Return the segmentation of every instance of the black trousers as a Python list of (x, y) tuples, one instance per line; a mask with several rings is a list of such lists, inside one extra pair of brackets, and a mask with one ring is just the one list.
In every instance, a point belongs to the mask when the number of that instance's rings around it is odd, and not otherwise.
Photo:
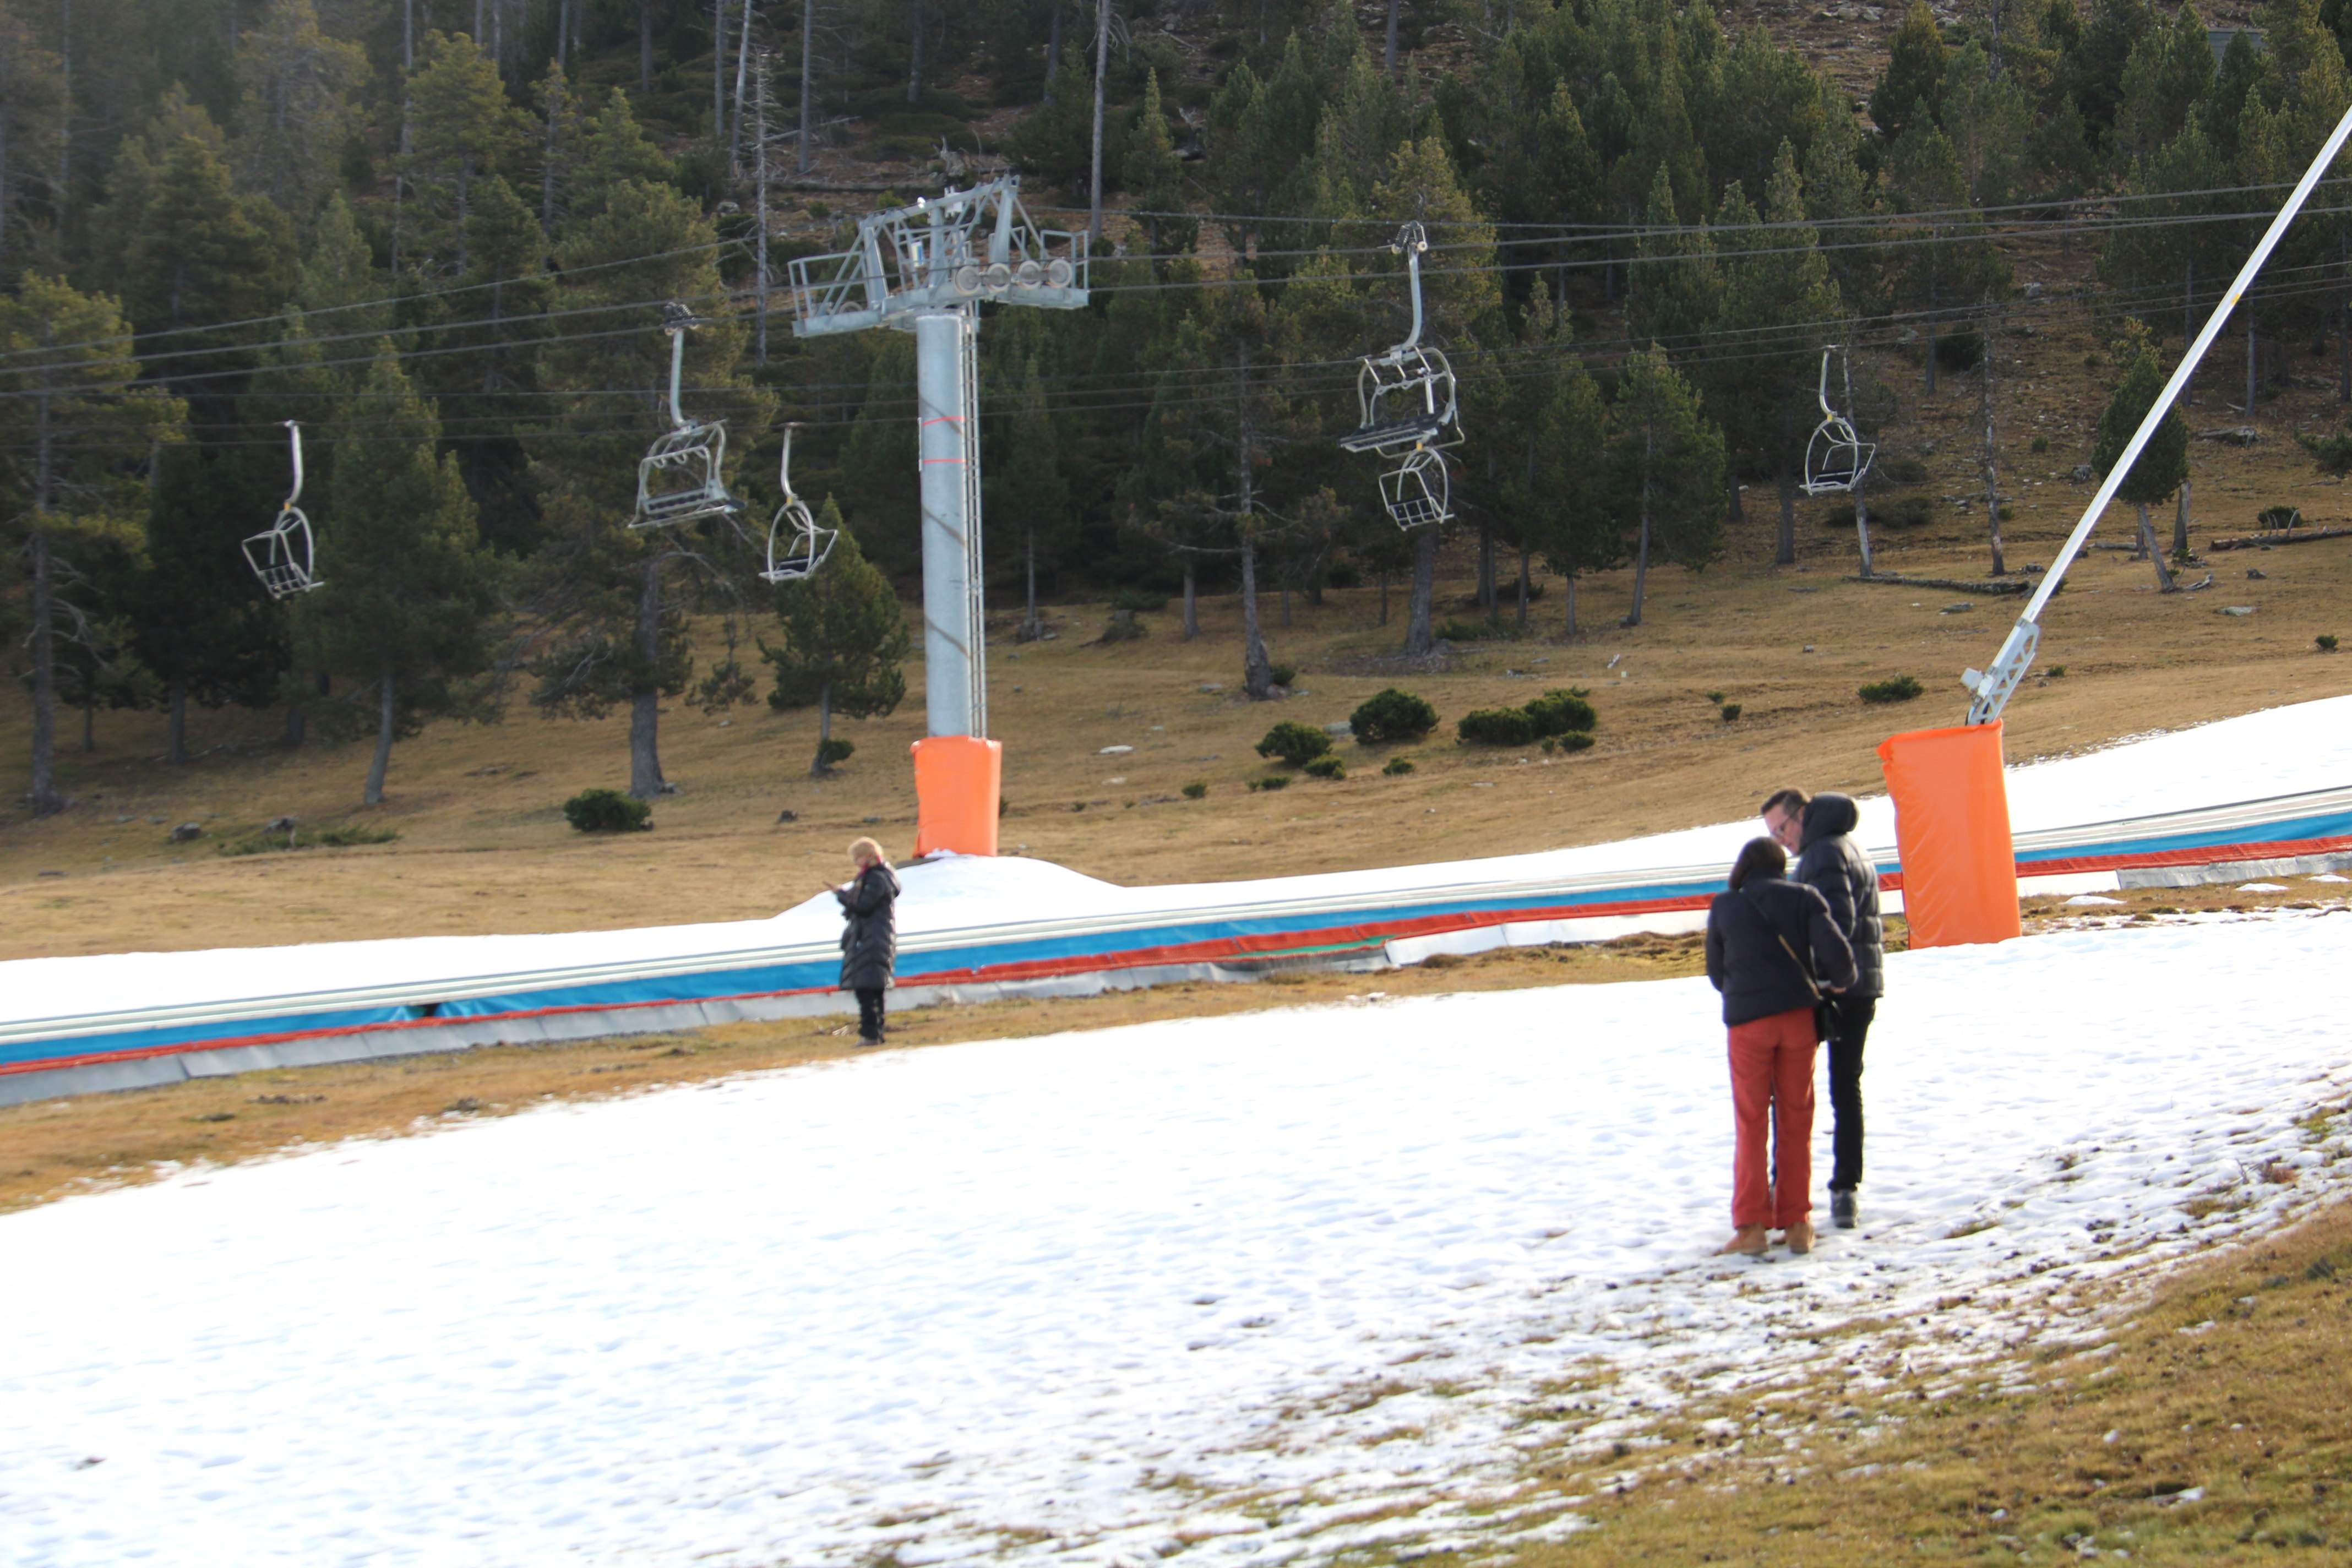
[(1861, 1090), (1865, 1040), (1874, 1016), (1876, 997), (1832, 997), (1832, 1037), (1828, 1043), (1830, 1092), (1834, 1120), (1832, 1141), (1832, 1172), (1829, 1184), (1833, 1191), (1852, 1191), (1860, 1185), (1864, 1166), (1864, 1121)]
[(855, 994), (858, 1004), (861, 1038), (878, 1041), (883, 1037), (885, 1015), (884, 1004), (885, 991), (879, 987), (856, 989)]

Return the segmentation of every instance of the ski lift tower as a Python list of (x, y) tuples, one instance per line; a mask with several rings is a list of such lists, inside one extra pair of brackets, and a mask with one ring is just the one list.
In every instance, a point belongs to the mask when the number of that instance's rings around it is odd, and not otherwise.
[(1021, 206), (1017, 176), (1003, 175), (966, 190), (860, 218), (855, 249), (791, 262), (795, 335), (809, 337), (886, 327), (914, 332), (917, 347), (928, 738), (914, 748), (919, 806), (917, 852), (995, 853), (1002, 749), (987, 738), (975, 331), (982, 302), (1074, 310), (1087, 305), (1087, 254), (1080, 236), (1036, 228)]

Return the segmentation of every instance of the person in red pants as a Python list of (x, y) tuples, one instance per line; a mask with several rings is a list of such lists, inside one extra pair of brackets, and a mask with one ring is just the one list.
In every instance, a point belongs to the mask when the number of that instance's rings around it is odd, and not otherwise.
[(1813, 1054), (1820, 1038), (1817, 1003), (1855, 984), (1854, 954), (1819, 890), (1787, 879), (1787, 853), (1770, 838), (1757, 838), (1745, 846), (1730, 873), (1728, 889), (1712, 900), (1705, 940), (1707, 978), (1722, 994), (1736, 1123), (1733, 1210), (1735, 1235), (1719, 1251), (1754, 1257), (1767, 1250), (1769, 1230), (1780, 1229), (1793, 1254), (1811, 1251), (1810, 1146), (1813, 1108)]

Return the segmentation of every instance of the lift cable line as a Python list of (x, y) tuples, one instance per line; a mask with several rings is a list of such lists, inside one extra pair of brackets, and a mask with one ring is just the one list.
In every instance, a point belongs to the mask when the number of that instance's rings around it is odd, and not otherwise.
[(2081, 519), (2049, 567), (1987, 670), (1967, 669), (1961, 682), (1973, 694), (1965, 723), (1973, 727), (1996, 722), (2031, 665), (2040, 636), (2040, 618), (2062, 580), (2138, 458), (2263, 266), (2352, 132), (2352, 109), (2347, 109), (2253, 249), (2093, 496)]
[(242, 541), (242, 549), (247, 562), (272, 599), (282, 600), (323, 585), (314, 574), (315, 559), (314, 537), (309, 519), (298, 505), (304, 477), (300, 426), (294, 420), (283, 421), (290, 441), (292, 488), (269, 529)]

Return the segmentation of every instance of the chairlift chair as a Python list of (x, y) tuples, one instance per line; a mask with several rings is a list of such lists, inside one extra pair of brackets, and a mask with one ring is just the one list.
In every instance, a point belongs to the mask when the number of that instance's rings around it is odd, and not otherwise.
[(1874, 444), (1864, 443), (1849, 419), (1832, 408), (1827, 398), (1827, 374), (1834, 349), (1823, 349), (1817, 396), (1823, 418), (1810, 438), (1805, 458), (1804, 476), (1799, 487), (1809, 496), (1851, 491), (1866, 474), (1874, 455)]
[[(1429, 247), (1424, 229), (1419, 222), (1408, 222), (1401, 228), (1390, 249), (1406, 256), (1412, 322), (1405, 340), (1381, 353), (1360, 361), (1359, 379), (1360, 426), (1339, 438), (1342, 448), (1351, 452), (1372, 452), (1386, 456), (1459, 443), (1456, 377), (1442, 351), (1420, 345), (1423, 317), (1419, 257)], [(1454, 427), (1452, 441), (1443, 439), (1449, 427)]]
[(1380, 483), (1386, 510), (1400, 528), (1407, 531), (1423, 526), (1443, 524), (1450, 519), (1450, 479), (1446, 461), (1440, 450), (1423, 447), (1412, 452), (1399, 468), (1381, 474)]
[(322, 586), (314, 574), (315, 547), (310, 522), (297, 504), (303, 485), (303, 461), (299, 423), (290, 420), (284, 422), (290, 437), (293, 487), (270, 528), (242, 541), (242, 550), (249, 564), (272, 599), (281, 600)]
[(838, 537), (837, 531), (820, 528), (803, 501), (793, 493), (788, 471), (793, 425), (784, 426), (783, 448), (780, 463), (780, 486), (783, 499), (772, 521), (767, 546), (767, 566), (761, 575), (773, 584), (807, 579), (824, 564)]
[(672, 304), (665, 328), (672, 348), (667, 409), (673, 426), (655, 441), (640, 465), (636, 511), (629, 525), (633, 529), (673, 526), (740, 510), (740, 503), (729, 494), (723, 481), (726, 432), (723, 421), (696, 422), (684, 415), (680, 395), (685, 334), (697, 323), (682, 307)]

